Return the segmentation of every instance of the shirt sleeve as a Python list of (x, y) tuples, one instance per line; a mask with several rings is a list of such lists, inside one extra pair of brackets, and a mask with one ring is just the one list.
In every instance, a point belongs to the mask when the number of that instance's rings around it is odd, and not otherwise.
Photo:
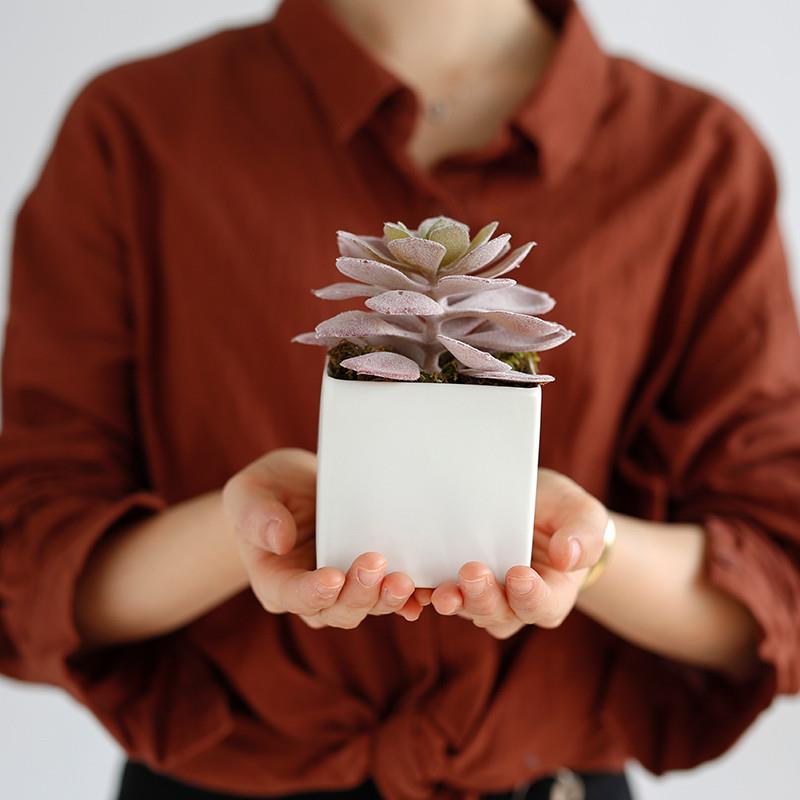
[(629, 709), (610, 722), (638, 759), (654, 773), (691, 767), (725, 752), (776, 695), (800, 691), (800, 338), (785, 257), (776, 220), (777, 186), (773, 166), (762, 144), (736, 113), (722, 106), (708, 135), (710, 157), (695, 193), (655, 331), (652, 351), (628, 413), (616, 467), (615, 501), (620, 509), (650, 519), (701, 523), (708, 535), (704, 568), (711, 583), (743, 603), (759, 625), (758, 670), (745, 684), (713, 672), (671, 662), (622, 642), (610, 689), (615, 709)]
[(0, 671), (15, 678), (61, 686), (90, 710), (132, 756), (163, 768), (194, 754), (230, 729), (227, 695), (212, 669), (182, 631), (150, 641), (83, 654), (73, 616), (75, 582), (95, 544), (120, 524), (162, 510), (165, 502), (151, 490), (136, 412), (136, 311), (131, 298), (124, 217), (124, 154), (102, 83), (93, 82), (81, 93), (68, 112), (43, 171), (18, 216), (14, 239), (9, 312), (3, 361), (3, 430), (0, 439)]

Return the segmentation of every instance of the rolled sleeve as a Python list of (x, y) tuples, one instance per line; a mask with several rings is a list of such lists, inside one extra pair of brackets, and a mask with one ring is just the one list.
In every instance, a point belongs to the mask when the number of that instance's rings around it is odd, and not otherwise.
[(778, 694), (794, 694), (800, 691), (800, 649), (796, 643), (800, 626), (800, 582), (796, 565), (783, 551), (779, 545), (762, 530), (739, 519), (728, 519), (710, 515), (702, 521), (707, 534), (706, 575), (711, 584), (731, 595), (750, 611), (759, 627), (758, 653), (760, 660), (775, 673), (768, 677)]
[(74, 617), (74, 598), (77, 581), (94, 547), (123, 524), (164, 509), (165, 502), (151, 484), (136, 400), (136, 312), (130, 294), (125, 230), (119, 219), (121, 204), (115, 192), (115, 172), (124, 155), (116, 138), (113, 114), (101, 80), (88, 86), (70, 108), (45, 167), (19, 214), (15, 230), (9, 309), (3, 364), (3, 430), (0, 439), (0, 671), (12, 677), (61, 687), (87, 707), (130, 755), (163, 769), (193, 756), (232, 730), (228, 687), (183, 630), (148, 641), (88, 651), (82, 648)]
[[(70, 669), (69, 659), (81, 650), (81, 640), (75, 625), (74, 608), (75, 587), (89, 555), (96, 544), (119, 524), (159, 510), (165, 506), (157, 496), (138, 492), (116, 501), (87, 503), (85, 499), (76, 498), (42, 499), (47, 515), (59, 528), (60, 540), (57, 557), (37, 559), (35, 575), (20, 569), (13, 586), (6, 582), (4, 594), (3, 621), (7, 635), (15, 644), (18, 677), (30, 680), (59, 685), (78, 685)], [(48, 519), (40, 530), (51, 530)]]
[(800, 692), (800, 336), (784, 252), (775, 216), (777, 185), (772, 164), (761, 143), (739, 116), (721, 106), (712, 156), (697, 192), (649, 362), (646, 376), (632, 406), (618, 458), (616, 496), (629, 512), (652, 520), (699, 523), (706, 532), (704, 579), (746, 607), (758, 625), (758, 663), (752, 677), (742, 683), (720, 673), (670, 661), (621, 642), (610, 691), (615, 709), (626, 709), (610, 721), (637, 759), (654, 772), (688, 768), (718, 756), (733, 744), (778, 694)]

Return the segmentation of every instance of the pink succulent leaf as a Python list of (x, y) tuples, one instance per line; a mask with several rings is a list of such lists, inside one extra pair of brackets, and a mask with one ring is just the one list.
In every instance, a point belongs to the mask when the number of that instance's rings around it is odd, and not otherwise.
[(382, 238), (369, 236), (362, 236), (339, 230), (337, 234), (337, 243), (341, 256), (359, 258), (374, 259), (395, 265), (397, 263), (391, 255)]
[(361, 282), (386, 289), (406, 289), (418, 291), (425, 291), (427, 287), (409, 277), (400, 270), (390, 265), (369, 259), (365, 259), (349, 257), (340, 257), (336, 259), (337, 269), (348, 277)]
[(460, 363), (469, 368), (504, 372), (512, 369), (511, 366), (489, 354), (451, 337), (440, 335), (437, 338)]
[(536, 245), (536, 242), (529, 242), (512, 251), (507, 257), (492, 265), (482, 272), (478, 273), (478, 277), (489, 278), (496, 278), (518, 267)]
[(523, 336), (512, 333), (506, 330), (493, 330), (476, 332), (463, 335), (464, 341), (476, 347), (490, 351), (511, 352), (548, 350), (563, 344), (575, 334), (564, 327), (559, 326), (559, 330), (551, 333), (535, 336)]
[[(329, 346), (325, 340), (326, 337), (319, 337), (314, 330), (310, 332), (304, 332), (297, 335), (292, 338), (290, 342), (297, 343), (310, 344), (314, 345)], [(334, 345), (340, 340), (336, 339), (330, 346)]]
[(343, 312), (319, 324), (315, 329), (316, 333), (322, 336), (334, 336), (342, 338), (361, 337), (369, 337), (387, 335), (411, 338), (420, 341), (424, 340), (422, 334), (406, 330), (383, 319), (379, 315), (358, 310)]
[(426, 347), (422, 345), (409, 340), (410, 339), (394, 336), (378, 336), (374, 337), (370, 337), (370, 344), (376, 346), (382, 346), (391, 348), (399, 353), (408, 357), (420, 365), (424, 363), (426, 354)]
[(532, 336), (542, 336), (553, 333), (562, 328), (560, 324), (555, 322), (544, 320), (532, 315), (502, 310), (481, 310), (473, 313), (494, 323), (498, 326), (518, 335), (527, 337)]
[(424, 320), (418, 316), (397, 314), (397, 315), (378, 313), (378, 316), (396, 326), (410, 332), (421, 332), (426, 331), (426, 324)]
[(574, 336), (574, 332), (562, 326), (558, 330), (539, 339), (535, 348), (530, 348), (540, 351), (550, 350), (563, 344)]
[(514, 285), (508, 288), (492, 291), (477, 293), (449, 304), (447, 308), (448, 312), (459, 312), (471, 309), (478, 311), (499, 310), (510, 311), (532, 315), (547, 313), (555, 306), (555, 300), (548, 294), (520, 285)]
[(418, 380), (420, 373), (419, 365), (413, 360), (397, 353), (385, 352), (373, 352), (345, 359), (340, 362), (341, 366), (359, 373), (384, 378), (389, 380), (414, 381)]
[[(318, 335), (313, 331), (307, 333), (303, 333), (293, 337), (292, 342), (314, 345), (323, 346), (327, 348), (332, 348), (341, 342), (346, 337), (338, 336), (330, 336)], [(356, 337), (351, 337), (351, 341), (360, 345), (365, 345), (368, 343), (364, 340)]]
[(454, 338), (462, 339), (467, 335), (473, 332), (477, 328), (484, 324), (484, 321), (476, 317), (463, 317), (454, 319), (443, 319), (440, 330), (442, 334), (450, 336)]
[(386, 260), (389, 263), (396, 264), (396, 260), (391, 255), (384, 237), (365, 235), (359, 237), (365, 244), (381, 255), (381, 258)]
[(365, 303), (366, 307), (381, 314), (398, 315), (438, 316), (443, 314), (445, 310), (443, 306), (435, 300), (424, 294), (415, 291), (401, 290), (391, 290), (370, 298)]
[(447, 251), (446, 247), (441, 243), (415, 237), (393, 239), (387, 243), (388, 250), (397, 259), (422, 271), (425, 276), (434, 277)]
[(312, 290), (312, 294), (322, 299), (338, 300), (349, 299), (359, 297), (371, 297), (377, 294), (382, 290), (378, 287), (370, 286), (363, 283), (342, 282), (338, 282), (321, 288)]
[[(491, 263), (509, 250), (510, 234), (503, 234), (482, 244), (456, 261), (447, 268), (447, 274), (467, 274), (476, 272)], [(485, 274), (480, 277), (487, 277)]]
[(347, 232), (341, 231), (337, 231), (337, 245), (341, 256), (360, 258), (380, 258), (380, 254), (366, 244), (361, 238)]
[(467, 252), (470, 252), (474, 250), (492, 238), (500, 222), (493, 221), (482, 227), (472, 239)]
[(515, 370), (503, 371), (497, 371), (473, 369), (460, 370), (461, 374), (477, 378), (491, 379), (501, 381), (512, 383), (526, 383), (535, 384), (548, 383), (554, 380), (553, 376), (541, 374), (533, 374), (521, 372)]
[(469, 275), (447, 275), (439, 279), (431, 293), (434, 298), (438, 299), (452, 295), (486, 291), (510, 287), (516, 284), (516, 280), (503, 278), (497, 279), (490, 279)]

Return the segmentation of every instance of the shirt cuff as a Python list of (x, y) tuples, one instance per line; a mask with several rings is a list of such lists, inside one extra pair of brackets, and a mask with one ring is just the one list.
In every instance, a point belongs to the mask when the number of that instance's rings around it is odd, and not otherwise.
[(781, 692), (795, 691), (799, 681), (800, 573), (787, 552), (770, 535), (740, 519), (705, 514), (697, 518), (708, 534), (704, 567), (709, 581), (741, 602), (752, 613), (760, 628), (758, 644), (759, 664), (752, 675), (740, 681), (717, 671), (681, 663), (645, 650), (623, 640), (618, 641), (607, 689), (604, 722), (627, 754), (655, 774), (692, 768), (715, 758), (727, 751)]
[(800, 691), (800, 569), (782, 547), (761, 530), (741, 520), (710, 515), (702, 521), (707, 535), (706, 572), (709, 582), (738, 600), (753, 616), (759, 627), (758, 654), (761, 664), (771, 672), (776, 694), (791, 694)]

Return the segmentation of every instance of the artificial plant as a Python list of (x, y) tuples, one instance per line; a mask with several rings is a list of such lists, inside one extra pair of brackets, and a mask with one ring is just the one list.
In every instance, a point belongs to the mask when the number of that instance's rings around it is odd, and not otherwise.
[(556, 304), (550, 295), (519, 284), (505, 275), (520, 265), (536, 243), (528, 242), (510, 252), (510, 234), (494, 235), (499, 223), (489, 222), (471, 238), (468, 225), (442, 215), (423, 220), (415, 231), (400, 222), (385, 224), (383, 237), (357, 235), (339, 230), (336, 269), (351, 280), (312, 290), (318, 298), (338, 300), (364, 297), (367, 310), (347, 310), (318, 324), (314, 331), (297, 335), (292, 341), (328, 347), (339, 373), (398, 381), (441, 380), (535, 384), (551, 381), (553, 377), (536, 373), (537, 353), (561, 345), (574, 334), (562, 325), (539, 318)]

